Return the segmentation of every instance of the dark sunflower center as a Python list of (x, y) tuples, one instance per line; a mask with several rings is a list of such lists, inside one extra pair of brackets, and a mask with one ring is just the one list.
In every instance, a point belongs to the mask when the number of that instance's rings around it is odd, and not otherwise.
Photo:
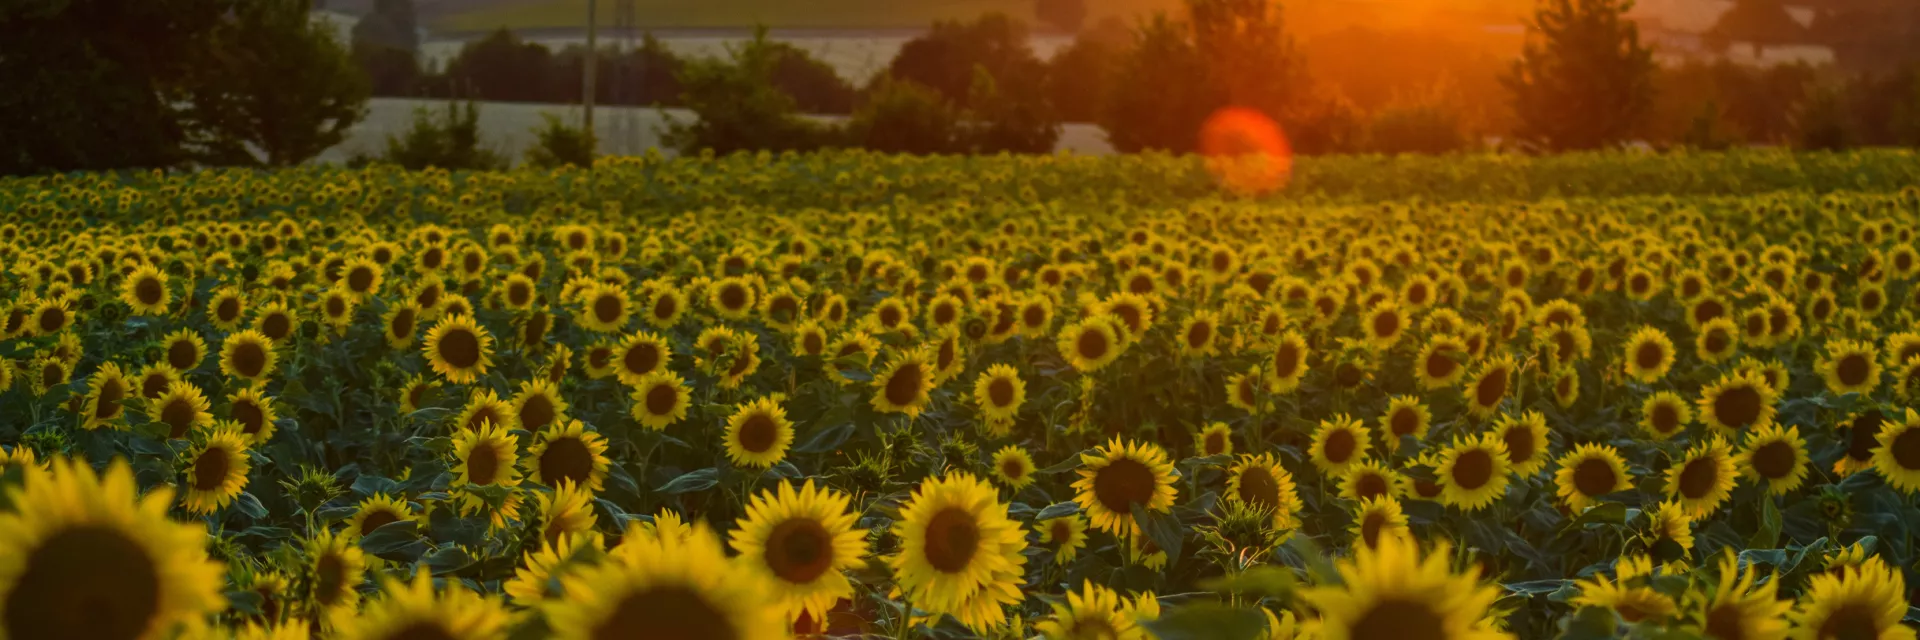
[(1867, 605), (1849, 603), (1839, 607), (1831, 613), (1821, 626), (1817, 637), (1841, 640), (1870, 640), (1882, 637), (1877, 613)]
[(1398, 315), (1393, 313), (1379, 313), (1374, 316), (1371, 323), (1374, 336), (1378, 338), (1387, 338), (1398, 334), (1401, 324)]
[(1212, 336), (1212, 328), (1210, 324), (1205, 322), (1195, 322), (1188, 330), (1186, 337), (1189, 348), (1201, 348), (1206, 346), (1209, 342)]
[(557, 414), (553, 401), (543, 393), (534, 393), (523, 400), (518, 411), (519, 420), (521, 427), (530, 431), (537, 431), (551, 424)]
[(328, 316), (336, 318), (345, 315), (347, 311), (346, 299), (339, 297), (332, 297), (326, 300), (326, 305), (325, 310)]
[(1704, 339), (1704, 346), (1707, 352), (1715, 354), (1722, 353), (1729, 347), (1731, 340), (1724, 330), (1719, 329), (1715, 329), (1708, 332)]
[(1072, 535), (1072, 527), (1064, 518), (1054, 520), (1050, 526), (1050, 538), (1056, 543), (1066, 543)]
[(63, 365), (57, 362), (49, 362), (41, 368), (41, 386), (49, 388), (65, 383), (66, 373)]
[(477, 430), (486, 425), (500, 425), (504, 423), (499, 414), (497, 407), (489, 403), (480, 406), (463, 425), (466, 430)]
[(1334, 429), (1326, 437), (1323, 449), (1323, 455), (1330, 462), (1336, 464), (1343, 464), (1351, 458), (1357, 448), (1358, 442), (1353, 433), (1345, 429)]
[(1029, 328), (1041, 328), (1047, 324), (1046, 311), (1043, 307), (1035, 305), (1025, 307), (1022, 311), (1022, 323)]
[(1131, 458), (1117, 458), (1094, 473), (1094, 497), (1108, 510), (1129, 518), (1133, 504), (1146, 505), (1150, 503), (1156, 491), (1156, 478), (1152, 469), (1142, 462)]
[(329, 552), (321, 556), (316, 563), (314, 595), (315, 601), (323, 607), (329, 607), (340, 601), (347, 591), (347, 587), (344, 583), (346, 578), (346, 568), (343, 560), (338, 554)]
[(671, 385), (661, 384), (649, 390), (645, 399), (645, 405), (648, 412), (655, 416), (668, 416), (679, 406), (679, 391)]
[(1377, 511), (1371, 511), (1366, 514), (1362, 521), (1361, 528), (1362, 539), (1369, 548), (1377, 547), (1380, 534), (1388, 520), (1385, 513)]
[(897, 406), (910, 406), (916, 404), (922, 394), (923, 378), (921, 367), (917, 362), (909, 362), (897, 368), (887, 380), (884, 391), (885, 397), (889, 402)]
[(738, 432), (738, 444), (749, 453), (762, 453), (772, 449), (777, 439), (780, 427), (771, 415), (757, 411), (743, 421)]
[(1835, 368), (1836, 377), (1844, 386), (1855, 386), (1865, 384), (1870, 376), (1871, 361), (1867, 356), (1860, 354), (1848, 354), (1840, 359)]
[(567, 436), (550, 441), (538, 460), (539, 472), (543, 481), (552, 486), (558, 486), (563, 481), (583, 485), (590, 480), (593, 467), (593, 455), (591, 450), (580, 437)]
[(1920, 429), (1909, 428), (1896, 436), (1890, 444), (1890, 449), (1896, 463), (1904, 469), (1913, 470), (1920, 470)]
[(237, 344), (232, 354), (232, 364), (235, 372), (243, 377), (254, 378), (263, 375), (266, 362), (266, 352), (262, 344), (247, 340)]
[(1650, 370), (1658, 368), (1663, 362), (1665, 355), (1664, 348), (1657, 343), (1647, 342), (1638, 346), (1635, 353), (1635, 362), (1637, 367), (1644, 370)]
[(1744, 620), (1740, 607), (1732, 604), (1727, 604), (1714, 607), (1707, 612), (1705, 623), (1705, 636), (1719, 640), (1746, 640)]
[(747, 302), (747, 292), (743, 287), (736, 285), (728, 285), (721, 290), (720, 301), (723, 307), (729, 310), (737, 310), (744, 307)]
[(1478, 405), (1484, 407), (1492, 407), (1498, 404), (1504, 396), (1508, 385), (1507, 372), (1506, 368), (1496, 368), (1483, 375), (1475, 385), (1475, 400)]
[(1224, 452), (1228, 442), (1226, 434), (1217, 432), (1206, 434), (1205, 440), (1204, 455), (1217, 455)]
[(1122, 319), (1132, 333), (1138, 334), (1144, 327), (1144, 322), (1141, 311), (1130, 304), (1116, 305), (1112, 310), (1115, 315)]
[(350, 271), (347, 278), (347, 284), (351, 290), (360, 293), (364, 293), (370, 290), (372, 286), (374, 275), (371, 269), (364, 267), (359, 267)]
[(391, 335), (398, 338), (407, 338), (413, 335), (416, 320), (414, 311), (410, 308), (403, 308), (395, 313), (390, 324)]
[(652, 307), (652, 314), (657, 319), (663, 320), (673, 317), (678, 311), (678, 303), (676, 299), (670, 296), (663, 295), (656, 298)]
[(1350, 640), (1445, 640), (1444, 618), (1429, 605), (1421, 602), (1390, 598), (1379, 601), (1353, 621), (1348, 634)]
[(1731, 428), (1740, 429), (1750, 426), (1759, 419), (1762, 409), (1763, 395), (1750, 385), (1743, 384), (1726, 389), (1714, 399), (1713, 408), (1716, 418), (1722, 424)]
[(1575, 468), (1572, 476), (1574, 488), (1583, 496), (1596, 497), (1611, 493), (1617, 485), (1619, 479), (1611, 465), (1603, 459), (1590, 458), (1581, 461)]
[(473, 484), (480, 485), (492, 485), (497, 478), (500, 466), (499, 452), (493, 443), (483, 439), (475, 444), (469, 452), (467, 458), (467, 469), (469, 481)]
[(1792, 473), (1797, 457), (1793, 446), (1790, 442), (1776, 440), (1762, 445), (1751, 453), (1750, 460), (1753, 467), (1759, 474), (1768, 479), (1785, 479)]
[(1389, 483), (1387, 478), (1377, 473), (1368, 472), (1359, 476), (1355, 484), (1355, 492), (1358, 499), (1363, 500), (1377, 497), (1388, 494), (1389, 489)]
[(1075, 341), (1075, 348), (1078, 356), (1086, 360), (1098, 360), (1107, 355), (1110, 347), (1108, 339), (1102, 332), (1092, 329), (1082, 331)]
[(39, 316), (39, 328), (42, 334), (51, 334), (64, 327), (66, 322), (66, 311), (57, 307), (45, 309)]
[(593, 305), (593, 312), (595, 319), (603, 323), (611, 323), (617, 320), (624, 311), (624, 305), (617, 295), (611, 294), (603, 294), (595, 299)]
[(168, 347), (168, 361), (171, 366), (184, 372), (192, 369), (198, 365), (197, 350), (192, 342), (183, 339), (172, 342)]
[(1851, 459), (1864, 462), (1872, 459), (1874, 450), (1877, 445), (1877, 437), (1884, 422), (1884, 417), (1877, 409), (1857, 417), (1851, 424), (1848, 455)]
[(509, 303), (515, 306), (524, 305), (530, 301), (532, 296), (531, 290), (526, 284), (516, 282), (509, 286), (508, 293), (508, 299)]
[(94, 418), (99, 419), (111, 419), (120, 414), (122, 401), (125, 395), (125, 383), (121, 380), (116, 378), (103, 383), (95, 397)]
[(782, 522), (771, 531), (766, 541), (764, 560), (773, 574), (781, 579), (794, 584), (809, 584), (830, 570), (834, 559), (831, 534), (816, 520), (804, 517), (795, 517)]
[(1679, 413), (1677, 407), (1665, 402), (1654, 405), (1651, 415), (1651, 423), (1655, 430), (1664, 434), (1674, 432), (1679, 426)]
[(215, 314), (217, 319), (222, 322), (230, 322), (238, 318), (240, 314), (241, 307), (239, 300), (232, 298), (223, 298), (216, 307)]
[(481, 354), (481, 346), (477, 335), (465, 327), (453, 327), (442, 335), (438, 345), (438, 352), (442, 359), (456, 369), (465, 369), (475, 366), (479, 361)]
[(1526, 425), (1517, 425), (1506, 430), (1502, 435), (1503, 439), (1509, 450), (1509, 458), (1515, 465), (1523, 465), (1527, 463), (1534, 457), (1536, 450), (1536, 439), (1531, 428)]
[(977, 523), (970, 513), (960, 507), (949, 507), (935, 514), (927, 524), (925, 540), (925, 555), (928, 562), (937, 570), (947, 573), (955, 573), (966, 569), (979, 550), (981, 539), (981, 533)]
[(1277, 509), (1281, 506), (1280, 489), (1278, 481), (1268, 469), (1260, 466), (1251, 466), (1242, 471), (1238, 488), (1238, 496), (1244, 502), (1265, 509)]
[(270, 339), (277, 341), (284, 339), (290, 335), (292, 328), (291, 319), (284, 314), (276, 312), (265, 316), (261, 322), (261, 332)]
[(163, 407), (160, 413), (160, 421), (170, 426), (170, 437), (175, 439), (184, 438), (198, 418), (198, 409), (185, 397), (173, 399)]
[(989, 382), (988, 389), (989, 400), (997, 408), (1006, 408), (1013, 403), (1015, 392), (1013, 381), (1006, 378), (994, 378)]
[(263, 409), (250, 400), (236, 401), (230, 409), (230, 417), (242, 425), (242, 432), (248, 435), (258, 434), (265, 427), (265, 417)]
[(622, 358), (622, 362), (628, 373), (638, 375), (644, 375), (652, 372), (657, 368), (661, 358), (658, 346), (650, 342), (644, 342), (627, 349)]
[(1494, 462), (1492, 454), (1484, 449), (1474, 448), (1460, 453), (1456, 458), (1450, 474), (1454, 485), (1466, 490), (1476, 490), (1486, 485), (1493, 477)]
[(192, 489), (207, 492), (219, 490), (225, 482), (231, 467), (228, 454), (223, 448), (210, 447), (197, 456), (192, 466)]
[(135, 283), (135, 296), (143, 305), (154, 305), (159, 303), (165, 294), (164, 286), (155, 278), (144, 277)]
[(1678, 490), (1683, 497), (1696, 500), (1706, 498), (1719, 481), (1719, 467), (1713, 458), (1699, 458), (1687, 462), (1683, 468), (1678, 480)]
[(457, 636), (452, 634), (436, 621), (423, 621), (412, 623), (392, 633), (380, 636), (381, 640), (459, 640)]
[(1401, 408), (1395, 410), (1389, 418), (1389, 430), (1395, 438), (1414, 434), (1419, 427), (1419, 416), (1412, 408)]
[(1301, 353), (1299, 348), (1290, 343), (1283, 343), (1277, 348), (1274, 358), (1274, 375), (1279, 378), (1286, 379), (1294, 377), (1300, 368)]
[(823, 336), (817, 333), (808, 333), (802, 337), (802, 348), (805, 353), (810, 354), (818, 354), (824, 351), (825, 345)]
[(1020, 480), (1026, 476), (1026, 467), (1020, 458), (1009, 456), (999, 464), (1000, 473), (1011, 481), (1016, 481)]
[(382, 526), (400, 521), (400, 517), (393, 512), (383, 509), (370, 512), (363, 520), (359, 531), (363, 535), (369, 534)]
[(142, 637), (161, 608), (160, 576), (154, 561), (140, 545), (121, 532), (103, 526), (83, 525), (55, 532), (35, 549), (13, 551), (24, 554), (22, 571), (6, 598), (0, 623), (10, 638), (74, 638), (129, 639)]
[(1351, 362), (1342, 362), (1335, 369), (1335, 380), (1341, 387), (1351, 389), (1356, 387), (1365, 381), (1366, 371), (1359, 366)]

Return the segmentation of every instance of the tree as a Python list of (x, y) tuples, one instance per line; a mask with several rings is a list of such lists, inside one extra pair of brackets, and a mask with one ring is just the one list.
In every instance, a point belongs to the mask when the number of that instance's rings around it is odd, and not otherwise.
[(1041, 82), (1044, 77), (1044, 66), (1032, 52), (1027, 30), (1020, 22), (1003, 14), (993, 13), (981, 17), (973, 22), (937, 21), (927, 33), (905, 43), (890, 64), (885, 74), (889, 79), (910, 81), (937, 91), (950, 103), (965, 107), (972, 88), (975, 67), (982, 67), (1003, 85), (1028, 82)]
[(1021, 92), (1011, 93), (1004, 89), (984, 67), (976, 67), (966, 113), (966, 144), (973, 153), (1047, 153), (1052, 151), (1060, 135), (1060, 125), (1043, 96), (1036, 91), (1038, 87), (1032, 83), (1017, 85)]
[(413, 96), (418, 94), (421, 71), (418, 60), (419, 38), (413, 0), (375, 0), (371, 11), (357, 22), (352, 29), (350, 46), (354, 59), (369, 78), (373, 95), (386, 96)]
[(502, 28), (479, 40), (466, 43), (459, 54), (449, 62), (443, 75), (450, 94), (488, 101), (529, 102), (550, 102), (556, 92), (554, 85), (578, 85), (580, 76), (556, 77), (552, 52), (542, 44), (524, 41), (508, 29)]
[(190, 115), (207, 126), (189, 143), (197, 159), (212, 164), (286, 166), (303, 162), (344, 140), (346, 130), (364, 117), (368, 85), (330, 26), (311, 19), (308, 0), (254, 0), (240, 5), (213, 35), (215, 53), (209, 63), (195, 70), (200, 80), (190, 95)]
[(924, 154), (948, 153), (954, 151), (959, 131), (959, 116), (954, 107), (933, 90), (910, 81), (889, 79), (883, 81), (871, 91), (848, 125), (849, 142), (871, 150), (893, 153)]
[(1118, 63), (1131, 44), (1131, 35), (1118, 19), (1107, 19), (1091, 29), (1080, 33), (1069, 47), (1059, 52), (1050, 60), (1047, 75), (1048, 98), (1060, 119), (1069, 122), (1094, 122), (1114, 80)]
[(752, 40), (729, 48), (728, 58), (687, 61), (675, 76), (683, 88), (682, 103), (698, 117), (694, 122), (669, 121), (662, 131), (662, 141), (686, 154), (709, 150), (722, 154), (743, 150), (809, 150), (826, 144), (827, 133), (822, 127), (798, 117), (796, 100), (773, 85), (773, 73), (780, 59), (780, 49), (769, 39), (763, 26)]
[(1035, 15), (1039, 20), (1065, 32), (1079, 32), (1088, 14), (1085, 0), (1035, 0)]
[(1334, 95), (1316, 93), (1284, 28), (1279, 5), (1269, 0), (1186, 0), (1187, 22), (1159, 16), (1139, 27), (1131, 50), (1121, 62), (1101, 125), (1114, 145), (1124, 151), (1155, 149), (1182, 152), (1193, 150), (1204, 120), (1223, 107), (1232, 106), (1254, 110), (1277, 122), (1294, 137), (1314, 142), (1313, 148), (1332, 148), (1333, 142), (1351, 140), (1352, 111)]
[(1541, 0), (1520, 57), (1502, 81), (1512, 94), (1521, 139), (1554, 150), (1595, 149), (1619, 143), (1633, 135), (1651, 106), (1654, 95), (1653, 77), (1656, 69), (1651, 49), (1641, 43), (1637, 26), (1625, 17), (1632, 0)]
[(1207, 63), (1189, 38), (1187, 25), (1162, 13), (1154, 16), (1137, 30), (1131, 53), (1122, 59), (1099, 123), (1114, 148), (1129, 153), (1150, 150), (1185, 152), (1195, 148), (1201, 123), (1225, 101), (1207, 80)]
[(1710, 37), (1729, 43), (1736, 42), (1746, 42), (1752, 49), (1754, 55), (1757, 59), (1767, 46), (1789, 45), (1807, 40), (1807, 30), (1789, 14), (1781, 0), (1736, 0), (1735, 4), (1725, 12), (1707, 32)]

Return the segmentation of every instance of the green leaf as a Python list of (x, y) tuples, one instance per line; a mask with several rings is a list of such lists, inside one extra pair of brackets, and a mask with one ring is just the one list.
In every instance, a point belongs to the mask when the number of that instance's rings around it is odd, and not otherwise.
[(711, 489), (718, 484), (718, 472), (716, 468), (709, 467), (684, 474), (675, 478), (657, 490), (661, 493), (674, 495)]
[(361, 539), (361, 546), (367, 552), (374, 555), (390, 554), (401, 550), (409, 544), (417, 541), (417, 523), (410, 520), (402, 520), (381, 526)]
[(1256, 609), (1231, 607), (1216, 603), (1194, 603), (1167, 610), (1159, 619), (1142, 621), (1141, 625), (1158, 640), (1255, 640), (1263, 634), (1266, 626), (1265, 615)]
[(1304, 562), (1316, 584), (1331, 585), (1343, 584), (1341, 577), (1331, 561), (1329, 556), (1321, 550), (1318, 544), (1307, 535), (1295, 535), (1282, 545), (1289, 549)]
[(1772, 549), (1778, 545), (1782, 524), (1782, 518), (1781, 513), (1771, 497), (1762, 497), (1762, 521), (1761, 526), (1748, 541), (1747, 548), (1752, 549)]
[(384, 494), (391, 497), (396, 497), (404, 495), (401, 484), (391, 479), (374, 475), (361, 475), (352, 485), (352, 490), (356, 493), (363, 496), (372, 496), (378, 494)]
[(1501, 585), (1510, 592), (1529, 596), (1552, 593), (1572, 583), (1574, 581), (1563, 579), (1548, 579), (1505, 584)]
[(1616, 614), (1610, 609), (1605, 607), (1590, 606), (1579, 609), (1572, 615), (1562, 619), (1560, 624), (1562, 633), (1558, 636), (1559, 640), (1614, 640), (1617, 627)]
[(1628, 515), (1626, 504), (1609, 502), (1597, 505), (1588, 509), (1575, 519), (1571, 526), (1588, 527), (1601, 525), (1624, 526), (1627, 522)]
[(808, 437), (806, 441), (793, 449), (794, 453), (813, 454), (825, 453), (835, 450), (848, 440), (854, 432), (854, 425), (849, 422), (815, 430)]
[(234, 612), (249, 615), (257, 615), (261, 614), (260, 607), (264, 600), (263, 596), (259, 593), (250, 589), (227, 591), (225, 595), (230, 607)]
[(1078, 503), (1074, 502), (1064, 502), (1051, 505), (1039, 511), (1034, 517), (1036, 521), (1044, 521), (1075, 514), (1080, 512), (1080, 507)]
[(1284, 566), (1260, 565), (1243, 571), (1216, 578), (1199, 581), (1198, 586), (1204, 589), (1224, 594), (1238, 594), (1264, 597), (1287, 598), (1294, 591), (1296, 579), (1292, 571)]
[(1073, 470), (1079, 468), (1082, 464), (1081, 456), (1087, 454), (1092, 453), (1094, 449), (1087, 449), (1079, 453), (1073, 454), (1067, 457), (1060, 462), (1048, 467), (1041, 469), (1036, 473), (1043, 474), (1055, 474)]
[(1147, 511), (1142, 504), (1136, 502), (1131, 505), (1132, 515), (1136, 523), (1145, 533), (1148, 538), (1162, 551), (1166, 552), (1170, 565), (1177, 562), (1180, 555), (1184, 528), (1176, 517), (1168, 513)]
[(433, 552), (423, 559), (424, 563), (432, 570), (432, 574), (436, 576), (451, 574), (475, 565), (477, 561), (464, 550), (458, 547), (446, 547)]
[(266, 518), (269, 514), (268, 510), (252, 493), (241, 493), (234, 503), (234, 508), (251, 519), (258, 520)]

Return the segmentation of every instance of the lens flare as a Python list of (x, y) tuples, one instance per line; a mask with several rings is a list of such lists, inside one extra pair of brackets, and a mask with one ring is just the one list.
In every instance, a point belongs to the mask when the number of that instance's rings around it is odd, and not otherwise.
[(1200, 149), (1207, 158), (1207, 167), (1227, 189), (1245, 195), (1259, 195), (1284, 188), (1290, 177), (1292, 166), (1292, 152), (1284, 133), (1274, 121), (1257, 110), (1240, 107), (1227, 107), (1216, 112), (1204, 123), (1200, 136)]

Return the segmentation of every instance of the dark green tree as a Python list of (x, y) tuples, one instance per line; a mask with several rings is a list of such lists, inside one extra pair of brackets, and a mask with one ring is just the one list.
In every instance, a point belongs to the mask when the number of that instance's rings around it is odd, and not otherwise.
[(1108, 19), (1078, 34), (1070, 46), (1056, 54), (1048, 63), (1047, 84), (1048, 97), (1057, 115), (1066, 122), (1092, 122), (1096, 120), (1114, 79), (1121, 59), (1131, 45), (1132, 35), (1118, 19)]
[(1118, 150), (1129, 153), (1150, 150), (1185, 152), (1195, 148), (1202, 122), (1215, 110), (1225, 103), (1225, 99), (1208, 80), (1206, 60), (1190, 38), (1188, 25), (1163, 14), (1157, 14), (1137, 29), (1131, 52), (1121, 60), (1099, 121), (1111, 144)]
[(239, 5), (214, 33), (210, 62), (197, 68), (188, 114), (205, 126), (188, 142), (197, 159), (210, 164), (285, 166), (301, 163), (344, 140), (346, 130), (364, 117), (368, 84), (331, 27), (310, 18), (309, 0), (255, 0)]
[(419, 38), (413, 0), (375, 0), (371, 11), (357, 22), (351, 32), (350, 48), (354, 59), (369, 78), (374, 96), (419, 96), (422, 73), (418, 60)]
[(1653, 103), (1655, 63), (1650, 48), (1641, 43), (1637, 25), (1624, 16), (1633, 4), (1631, 0), (1540, 0), (1522, 54), (1502, 81), (1512, 94), (1515, 113), (1519, 121), (1517, 135), (1523, 140), (1555, 151), (1593, 149), (1619, 144), (1634, 134)]
[(893, 153), (924, 154), (950, 153), (955, 151), (959, 135), (960, 117), (955, 108), (932, 89), (905, 80), (884, 80), (874, 88), (848, 124), (849, 143), (871, 150)]
[(511, 31), (501, 28), (479, 40), (466, 43), (459, 54), (449, 62), (443, 74), (447, 95), (490, 101), (523, 102), (548, 102), (557, 93), (559, 85), (580, 85), (580, 76), (561, 77), (556, 71), (551, 51), (542, 44), (524, 41)]
[(768, 39), (765, 27), (757, 29), (754, 39), (729, 48), (728, 57), (685, 61), (675, 76), (683, 89), (681, 101), (698, 119), (689, 122), (670, 119), (661, 132), (663, 142), (688, 154), (708, 149), (721, 154), (744, 150), (804, 150), (817, 148), (828, 142), (828, 130), (799, 116), (796, 99), (776, 87), (772, 78), (781, 57), (781, 49)]

